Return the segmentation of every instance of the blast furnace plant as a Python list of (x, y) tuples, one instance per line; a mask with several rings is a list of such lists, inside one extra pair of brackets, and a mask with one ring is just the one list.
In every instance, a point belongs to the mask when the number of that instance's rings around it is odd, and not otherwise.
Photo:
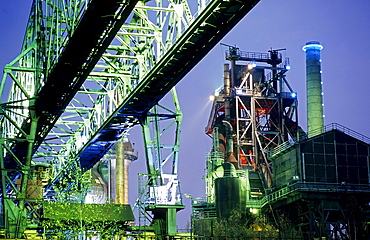
[(212, 149), (207, 155), (206, 166), (206, 198), (194, 198), (192, 220), (193, 234), (200, 237), (232, 238), (233, 239), (255, 237), (256, 231), (260, 232), (260, 239), (270, 238), (277, 239), (368, 239), (370, 213), (369, 208), (370, 196), (369, 171), (370, 139), (338, 124), (324, 126), (323, 111), (320, 52), (323, 48), (318, 41), (307, 42), (303, 49), (306, 53), (307, 99), (308, 133), (299, 126), (297, 110), (297, 95), (287, 81), (286, 74), (289, 69), (289, 59), (283, 59), (281, 52), (285, 49), (271, 50), (267, 53), (244, 52), (230, 45), (225, 57), (229, 63), (224, 65), (223, 85), (213, 93), (214, 101), (205, 133), (212, 138)]

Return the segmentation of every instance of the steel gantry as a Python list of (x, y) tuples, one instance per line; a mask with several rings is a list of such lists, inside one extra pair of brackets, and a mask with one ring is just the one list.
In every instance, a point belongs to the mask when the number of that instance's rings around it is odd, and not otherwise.
[[(66, 1), (62, 0), (34, 0), (31, 11), (21, 52), (14, 60), (5, 67), (1, 85), (1, 181), (6, 237), (22, 237), (24, 230), (37, 222), (30, 222), (31, 216), (37, 216), (36, 203), (42, 201), (42, 194), (30, 195), (30, 189), (42, 188), (46, 183), (45, 178), (51, 179), (46, 187), (48, 200), (55, 200), (55, 191), (71, 189), (71, 185), (83, 186), (76, 179), (101, 159), (107, 151), (135, 125), (143, 125), (144, 139), (149, 139), (148, 125), (159, 120), (174, 119), (177, 124), (176, 136), (178, 136), (181, 117), (175, 90), (173, 90), (175, 110), (165, 113), (155, 110), (162, 107), (156, 105), (207, 53), (233, 26), (257, 4), (258, 0), (249, 1), (201, 0), (196, 3), (183, 0), (130, 1), (114, 0), (107, 1), (89, 0)], [(178, 137), (175, 138), (173, 153), (163, 159), (158, 151), (147, 148), (148, 174), (157, 176), (158, 180), (155, 184), (161, 184), (162, 165), (167, 162), (173, 162), (170, 174), (177, 176), (177, 165)], [(153, 144), (152, 148), (163, 148), (163, 144)], [(68, 201), (81, 201), (71, 196)], [(53, 172), (49, 177), (45, 176), (52, 168)]]

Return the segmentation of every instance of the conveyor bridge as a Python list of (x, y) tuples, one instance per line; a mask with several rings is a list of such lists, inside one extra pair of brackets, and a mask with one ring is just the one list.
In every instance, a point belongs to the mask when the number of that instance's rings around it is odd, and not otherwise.
[[(178, 117), (178, 111), (167, 113), (160, 113), (152, 110), (158, 103), (258, 2), (258, 0), (245, 1), (229, 0), (200, 0), (196, 7), (192, 1), (162, 1), (112, 0), (108, 1), (88, 0), (76, 0), (72, 1), (54, 0), (48, 1), (34, 0), (22, 48), (20, 55), (5, 67), (0, 90), (4, 98), (9, 91), (8, 99), (2, 99), (1, 107), (2, 149), (5, 157), (1, 159), (2, 183), (2, 197), (20, 213), (25, 211), (26, 195), (31, 166), (38, 165), (53, 166), (55, 173), (50, 189), (68, 175), (89, 169), (121, 138), (136, 124), (146, 125), (151, 117), (166, 119)], [(14, 219), (7, 220), (9, 234), (19, 237), (26, 226), (20, 222), (23, 214), (15, 214)], [(147, 165), (156, 165), (150, 161)], [(148, 166), (150, 172), (153, 166)], [(175, 103), (177, 98), (174, 91)]]

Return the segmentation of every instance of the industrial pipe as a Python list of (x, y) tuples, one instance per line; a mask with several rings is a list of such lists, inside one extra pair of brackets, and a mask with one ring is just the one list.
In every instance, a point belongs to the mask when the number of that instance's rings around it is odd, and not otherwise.
[(233, 130), (232, 126), (229, 121), (223, 120), (222, 122), (225, 127), (226, 131), (226, 138), (227, 146), (226, 151), (225, 162), (228, 162), (233, 164), (235, 168), (235, 169), (239, 169), (239, 165), (233, 153), (234, 146), (233, 145), (233, 141), (232, 134)]

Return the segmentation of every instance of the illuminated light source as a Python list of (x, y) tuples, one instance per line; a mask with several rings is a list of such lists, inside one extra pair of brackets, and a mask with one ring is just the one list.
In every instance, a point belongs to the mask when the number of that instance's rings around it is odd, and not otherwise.
[(323, 47), (319, 42), (315, 41), (310, 41), (312, 42), (309, 42), (303, 47), (302, 48), (303, 51), (310, 50), (317, 50), (321, 51), (323, 48)]
[(248, 69), (251, 70), (257, 66), (255, 62), (253, 61), (252, 63), (248, 64)]
[(250, 212), (253, 214), (257, 214), (258, 213), (258, 209), (252, 208), (250, 208)]
[(288, 70), (290, 70), (291, 67), (288, 65), (284, 67)]
[(297, 93), (295, 92), (291, 92), (290, 94), (292, 98), (297, 98)]
[(209, 98), (210, 101), (214, 101), (215, 100), (215, 96), (214, 95), (210, 95)]

